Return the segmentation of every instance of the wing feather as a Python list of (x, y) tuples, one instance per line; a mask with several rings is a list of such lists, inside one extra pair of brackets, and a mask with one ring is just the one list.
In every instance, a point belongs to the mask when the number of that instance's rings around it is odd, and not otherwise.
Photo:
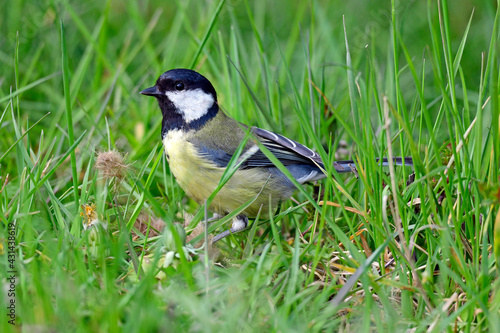
[[(266, 148), (276, 156), (284, 165), (299, 164), (313, 165), (323, 167), (323, 163), (318, 154), (307, 147), (297, 142), (278, 134), (262, 129), (256, 127), (252, 127), (252, 131)], [(261, 156), (266, 156), (259, 150), (254, 156), (256, 159), (261, 160), (260, 163), (264, 162), (264, 158)], [(264, 163), (273, 163), (266, 158), (267, 162)], [(248, 162), (252, 164), (252, 161)]]
[[(283, 165), (288, 167), (293, 166), (294, 170), (300, 165), (304, 166), (304, 170), (313, 170), (320, 173), (324, 166), (323, 162), (318, 154), (309, 148), (297, 142), (286, 137), (261, 128), (252, 127), (251, 131), (254, 135)], [(195, 137), (191, 139), (201, 155), (210, 160), (220, 167), (226, 167), (238, 146), (234, 144), (232, 149), (227, 148), (232, 144), (226, 145), (222, 145), (209, 136), (207, 140), (203, 141)], [(244, 149), (239, 159), (243, 160), (240, 168), (271, 167), (275, 166), (258, 147), (255, 143), (249, 141), (247, 145)], [(351, 172), (352, 168), (351, 163), (334, 162), (334, 166), (338, 172)], [(226, 140), (229, 144), (235, 140)], [(242, 132), (241, 136), (245, 136)], [(314, 177), (312, 173), (310, 177)]]

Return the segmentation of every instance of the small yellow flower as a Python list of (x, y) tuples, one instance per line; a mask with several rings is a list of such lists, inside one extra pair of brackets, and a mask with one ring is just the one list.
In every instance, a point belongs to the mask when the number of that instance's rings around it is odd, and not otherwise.
[(93, 202), (91, 205), (87, 204), (81, 205), (82, 212), (80, 212), (80, 214), (83, 219), (83, 225), (84, 229), (88, 229), (94, 225), (98, 222), (96, 208), (96, 206)]

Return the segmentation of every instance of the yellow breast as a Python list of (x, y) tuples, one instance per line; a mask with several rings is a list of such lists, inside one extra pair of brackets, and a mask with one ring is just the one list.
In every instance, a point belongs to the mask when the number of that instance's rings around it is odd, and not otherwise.
[(180, 186), (190, 198), (201, 204), (205, 199), (209, 197), (218, 184), (223, 172), (223, 170), (212, 163), (205, 161), (197, 155), (194, 147), (186, 138), (186, 133), (179, 130), (172, 130), (168, 132), (163, 141), (170, 168)]
[[(179, 130), (171, 130), (165, 136), (163, 142), (170, 168), (180, 186), (190, 198), (202, 205), (217, 187), (225, 170), (214, 163), (199, 156), (194, 147), (188, 140), (189, 135)], [(269, 211), (269, 196), (274, 210), (277, 203), (283, 198), (279, 191), (273, 193), (273, 189), (277, 189), (270, 174), (261, 169), (246, 169), (236, 171), (231, 178), (218, 193), (210, 205), (209, 209), (222, 215), (232, 212), (244, 203), (256, 199), (244, 212), (249, 217), (255, 217), (261, 208), (261, 216), (266, 216)]]

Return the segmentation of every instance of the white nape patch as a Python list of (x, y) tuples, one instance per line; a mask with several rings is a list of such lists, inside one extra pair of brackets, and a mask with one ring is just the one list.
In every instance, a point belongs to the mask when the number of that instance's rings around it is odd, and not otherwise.
[(214, 99), (212, 95), (205, 92), (200, 88), (192, 90), (174, 91), (168, 91), (164, 93), (167, 97), (175, 106), (181, 113), (185, 122), (189, 123), (200, 118), (205, 115), (214, 103)]

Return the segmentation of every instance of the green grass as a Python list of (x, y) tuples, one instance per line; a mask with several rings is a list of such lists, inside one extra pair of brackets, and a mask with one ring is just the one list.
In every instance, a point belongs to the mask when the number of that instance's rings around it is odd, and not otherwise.
[[(34, 2), (0, 2), (0, 74), (0, 183), (1, 331), (85, 331), (100, 332), (257, 331), (500, 331), (500, 208), (499, 1), (437, 1), (301, 1), (291, 4), (287, 1), (75, 1), (59, 0)], [(161, 115), (155, 102), (138, 94), (166, 70), (176, 67), (192, 67), (208, 77), (217, 89), (221, 108), (244, 123), (276, 131), (316, 149), (325, 161), (351, 158), (357, 161), (358, 175), (337, 175), (329, 163), (325, 163), (331, 176), (315, 185), (300, 189), (271, 220), (259, 220), (247, 231), (219, 242), (214, 249), (194, 245), (207, 236), (202, 228), (205, 210), (186, 197), (170, 173), (160, 142)], [(375, 157), (413, 156), (415, 167), (380, 168), (375, 162)], [(15, 326), (8, 324), (10, 275), (15, 270)], [(115, 150), (125, 155), (116, 170), (97, 153)], [(85, 230), (82, 204), (100, 223)], [(227, 227), (226, 219), (211, 225), (208, 232), (215, 234)], [(15, 241), (9, 244), (9, 232), (15, 223)], [(118, 172), (117, 177), (104, 177), (105, 172)], [(341, 139), (347, 143), (348, 151), (342, 151)], [(405, 184), (414, 171), (415, 181)]]

